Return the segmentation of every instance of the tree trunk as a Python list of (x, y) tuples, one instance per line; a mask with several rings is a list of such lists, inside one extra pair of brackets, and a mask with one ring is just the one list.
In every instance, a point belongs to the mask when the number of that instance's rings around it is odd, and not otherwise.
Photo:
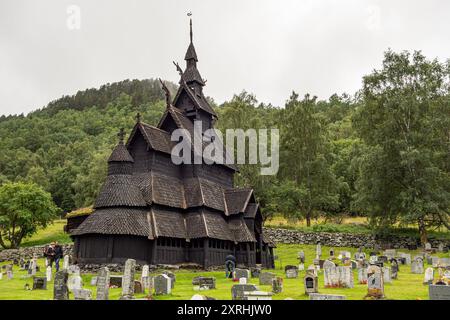
[(418, 225), (420, 237), (421, 243), (423, 245), (428, 242), (427, 233), (426, 227), (423, 218), (422, 218), (418, 220)]
[(311, 213), (309, 212), (307, 212), (306, 217), (307, 227), (310, 227), (311, 225)]

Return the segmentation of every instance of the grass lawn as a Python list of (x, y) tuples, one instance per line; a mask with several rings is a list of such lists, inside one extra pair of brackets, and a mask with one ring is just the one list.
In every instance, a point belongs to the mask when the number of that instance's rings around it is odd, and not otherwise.
[[(176, 300), (189, 299), (196, 293), (207, 295), (218, 299), (227, 300), (231, 298), (231, 288), (234, 283), (230, 280), (225, 278), (225, 272), (213, 272), (180, 270), (176, 272), (176, 282), (172, 294), (167, 296), (156, 296), (155, 299), (171, 299)], [(297, 253), (300, 249), (305, 251), (306, 259), (306, 266), (312, 263), (315, 253), (315, 245), (287, 245), (279, 244), (275, 251), (279, 258), (276, 262), (276, 269), (272, 271), (284, 278), (283, 293), (274, 295), (272, 299), (279, 300), (289, 297), (295, 299), (309, 299), (304, 293), (303, 277), (305, 273), (301, 271), (298, 279), (285, 279), (284, 274), (284, 266), (288, 264), (297, 264)], [(398, 280), (393, 280), (393, 284), (385, 284), (385, 294), (387, 299), (418, 300), (428, 300), (428, 287), (422, 284), (423, 275), (410, 273), (410, 265), (400, 265)], [(32, 280), (28, 278), (22, 278), (27, 272), (21, 271), (15, 265), (13, 280), (7, 280), (5, 273), (0, 283), (0, 300), (14, 300), (24, 299), (28, 300), (53, 299), (53, 281), (48, 283), (48, 290), (25, 291), (24, 287), (26, 283), (32, 285)], [(351, 289), (342, 289), (336, 288), (324, 289), (323, 273), (319, 273), (319, 293), (341, 294), (346, 296), (348, 300), (358, 300), (363, 298), (367, 291), (367, 286), (358, 284), (356, 269), (354, 273), (355, 287)], [(198, 275), (215, 276), (217, 289), (199, 292), (193, 290), (192, 278)], [(83, 274), (84, 288), (92, 289), (95, 299), (95, 288), (90, 285), (90, 280), (94, 274)], [(110, 300), (117, 300), (121, 292), (120, 288), (110, 289)], [(257, 284), (262, 291), (271, 291), (271, 286), (259, 286), (258, 279), (251, 278), (250, 283)], [(356, 252), (356, 248), (334, 248), (337, 255), (342, 250)], [(329, 247), (322, 246), (323, 257), (328, 257)], [(38, 264), (43, 270), (44, 260), (40, 259)], [(401, 250), (413, 254), (419, 253), (413, 251)], [(441, 257), (448, 256), (448, 254), (436, 254)], [(138, 299), (145, 295), (136, 295)], [(42, 271), (40, 275), (45, 276)], [(140, 277), (138, 272), (136, 278)]]
[(57, 241), (61, 244), (68, 243), (72, 242), (68, 234), (63, 231), (63, 227), (68, 221), (64, 219), (59, 220), (54, 220), (52, 224), (48, 225), (45, 229), (39, 229), (37, 233), (30, 237), (24, 239), (21, 244), (21, 247), (27, 247), (41, 245), (45, 245), (50, 243), (53, 241)]

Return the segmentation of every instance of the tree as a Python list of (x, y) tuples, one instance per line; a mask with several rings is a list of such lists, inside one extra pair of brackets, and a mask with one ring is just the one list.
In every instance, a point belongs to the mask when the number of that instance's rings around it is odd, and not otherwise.
[(294, 195), (296, 199), (279, 199), (291, 203), (297, 203), (299, 210), (306, 220), (307, 226), (311, 226), (311, 219), (314, 212), (326, 211), (337, 207), (339, 197), (336, 189), (337, 181), (331, 169), (331, 162), (329, 158), (330, 150), (323, 122), (317, 112), (316, 105), (316, 97), (311, 98), (308, 94), (301, 102), (294, 91), (287, 103), (282, 117), (281, 144), (280, 158), (281, 159), (280, 182), (292, 180), (293, 184), (289, 184), (281, 190), (286, 196)]
[(391, 225), (397, 221), (402, 224), (417, 223), (422, 242), (427, 242), (427, 227), (435, 226), (444, 220), (438, 218), (448, 216), (450, 204), (449, 147), (450, 139), (449, 66), (435, 60), (429, 61), (419, 52), (410, 53), (406, 52), (398, 53), (386, 51), (382, 68), (365, 77), (363, 81), (362, 104), (354, 118), (354, 123), (358, 133), (368, 147), (362, 158), (357, 186), (355, 205), (370, 213), (373, 225)]
[(35, 184), (17, 183), (6, 183), (0, 187), (0, 245), (4, 248), (18, 248), (23, 238), (31, 235), (35, 233), (39, 227), (44, 227), (55, 218), (58, 211), (59, 210), (53, 202), (51, 195)]

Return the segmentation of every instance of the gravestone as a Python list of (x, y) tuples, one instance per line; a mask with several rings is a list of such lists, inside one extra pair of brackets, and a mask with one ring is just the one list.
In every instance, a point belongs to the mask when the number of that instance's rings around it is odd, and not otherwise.
[(122, 293), (120, 299), (121, 300), (127, 300), (134, 299), (134, 293), (135, 285), (134, 281), (136, 265), (136, 260), (132, 259), (127, 259), (125, 263), (124, 272), (124, 274), (122, 278)]
[(145, 292), (146, 288), (147, 290), (149, 286), (149, 267), (148, 265), (144, 265), (142, 268), (141, 279), (142, 284)]
[(272, 292), (275, 293), (280, 293), (282, 292), (283, 284), (283, 279), (281, 277), (277, 277), (272, 279)]
[(353, 278), (353, 274), (351, 268), (346, 266), (339, 266), (337, 267), (331, 267), (324, 270), (324, 286), (327, 288), (354, 288)]
[(259, 279), (259, 284), (262, 285), (272, 285), (272, 279), (276, 277), (277, 276), (273, 273), (269, 272), (261, 272)]
[(391, 278), (394, 279), (398, 279), (399, 265), (397, 259), (391, 259)]
[(236, 268), (234, 271), (234, 279), (239, 279), (244, 278), (249, 279), (250, 277), (250, 271), (248, 269), (244, 269)]
[(244, 292), (257, 291), (258, 291), (258, 288), (253, 284), (244, 284), (246, 285), (240, 284), (235, 284), (237, 285), (233, 285), (231, 289), (232, 300), (246, 300), (247, 297), (244, 297)]
[(368, 279), (367, 268), (359, 268), (358, 271), (358, 280), (359, 284), (367, 284)]
[(367, 271), (368, 273), (368, 282), (367, 280), (368, 288), (368, 293), (366, 297), (378, 299), (380, 299), (384, 297), (384, 289), (383, 276), (381, 270), (381, 268), (377, 266), (370, 266)]
[(301, 252), (298, 252), (299, 268), (299, 270), (304, 270), (305, 256), (304, 251), (300, 251)]
[(244, 291), (243, 294), (243, 299), (246, 300), (272, 300), (272, 296), (273, 294), (272, 292), (256, 291)]
[(448, 268), (450, 267), (450, 258), (439, 258), (437, 262), (437, 267)]
[(87, 289), (74, 289), (73, 291), (74, 299), (77, 300), (92, 300), (92, 291)]
[(67, 269), (66, 270), (68, 269), (70, 264), (70, 260), (69, 255), (64, 255), (63, 262), (63, 269)]
[(46, 277), (48, 282), (52, 281), (52, 270), (51, 266), (48, 266), (46, 270)]
[(387, 260), (394, 258), (396, 255), (396, 250), (394, 249), (386, 249), (385, 251), (384, 249), (383, 255), (387, 257), (389, 259)]
[(214, 277), (209, 277), (197, 276), (199, 277), (195, 277), (192, 281), (193, 287), (194, 285), (194, 290), (206, 290), (215, 289), (216, 287), (216, 278)]
[(309, 294), (310, 300), (346, 300), (346, 296), (342, 295), (327, 294), (311, 293)]
[(6, 272), (7, 278), (8, 280), (12, 280), (13, 278), (13, 265), (7, 265), (6, 268)]
[(307, 273), (304, 278), (304, 282), (305, 294), (307, 295), (311, 293), (318, 293), (318, 278), (317, 276), (313, 274)]
[(143, 283), (141, 281), (135, 280), (134, 283), (134, 293), (137, 294), (141, 294), (145, 293), (145, 289)]
[(426, 243), (425, 244), (425, 251), (431, 251), (432, 249), (432, 247), (430, 243), (428, 242)]
[(33, 276), (33, 284), (32, 289), (35, 290), (46, 290), (47, 288), (47, 278), (45, 277), (41, 277)]
[(297, 278), (298, 276), (298, 270), (297, 266), (291, 265), (287, 265), (285, 268), (286, 279), (287, 278)]
[(69, 300), (68, 276), (68, 274), (67, 270), (63, 270), (56, 272), (54, 282), (54, 300)]
[(316, 247), (316, 259), (318, 259), (319, 260), (322, 254), (321, 244), (320, 241), (318, 241)]
[(254, 278), (259, 278), (259, 276), (261, 272), (261, 268), (253, 268), (249, 269), (251, 270), (251, 277)]
[(28, 272), (28, 274), (32, 276), (36, 275), (37, 269), (37, 259), (35, 258), (34, 257), (31, 261), (30, 266)]
[(78, 265), (70, 265), (67, 269), (69, 275), (80, 275), (80, 269)]
[(109, 298), (109, 294), (110, 274), (109, 269), (106, 267), (101, 267), (98, 273), (96, 285), (97, 287), (96, 296), (96, 300), (108, 300)]
[(429, 300), (450, 300), (450, 285), (431, 285), (433, 284), (429, 285)]
[(428, 285), (433, 284), (434, 278), (434, 269), (429, 267), (425, 271), (423, 284), (427, 284)]
[(418, 274), (423, 274), (424, 270), (423, 259), (420, 257), (415, 257), (415, 258), (411, 263), (411, 273)]
[(83, 282), (81, 276), (77, 275), (72, 275), (70, 276), (69, 276), (67, 284), (69, 289), (69, 290), (73, 292), (73, 290), (82, 289)]
[(307, 274), (311, 274), (317, 276), (318, 274), (317, 268), (313, 265), (311, 265), (307, 268), (306, 272)]
[(153, 283), (156, 296), (157, 295), (167, 295), (171, 293), (171, 287), (172, 289), (171, 282), (171, 278), (165, 274), (160, 274), (162, 275), (155, 276), (154, 279)]
[(122, 287), (123, 276), (114, 275), (110, 275), (110, 281), (109, 285), (112, 287), (116, 287), (118, 288)]
[(382, 269), (383, 277), (383, 282), (386, 283), (392, 283), (391, 273), (391, 269), (387, 267), (383, 267)]
[(247, 284), (247, 278), (239, 278), (239, 284)]
[(98, 280), (97, 276), (93, 276), (90, 281), (90, 285), (92, 286), (96, 286), (97, 284), (97, 280)]
[(164, 274), (168, 276), (171, 280), (171, 289), (173, 289), (175, 285), (176, 280), (176, 276), (175, 273), (174, 273), (170, 271), (163, 271), (162, 274)]
[(411, 254), (404, 253), (400, 256), (403, 258), (405, 258), (405, 263), (408, 265), (412, 264), (411, 263)]
[(336, 264), (333, 262), (329, 260), (326, 260), (323, 265), (323, 269), (326, 270), (324, 269), (332, 268), (336, 267)]
[(371, 264), (376, 264), (374, 263), (378, 262), (378, 257), (374, 255), (372, 255), (371, 257), (370, 255), (369, 262)]
[(388, 257), (384, 255), (380, 256), (379, 255), (377, 261), (379, 262), (386, 263), (388, 261)]
[(437, 247), (438, 252), (444, 252), (444, 245), (441, 241), (438, 245), (438, 249)]

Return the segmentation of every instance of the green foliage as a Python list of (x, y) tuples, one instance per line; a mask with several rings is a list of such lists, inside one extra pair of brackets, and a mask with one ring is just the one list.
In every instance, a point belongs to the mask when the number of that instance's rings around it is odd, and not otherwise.
[(53, 202), (50, 194), (35, 184), (20, 183), (5, 183), (0, 188), (0, 245), (4, 248), (18, 248), (23, 238), (31, 235), (35, 233), (39, 227), (44, 227), (55, 218), (58, 211), (59, 210)]
[(362, 92), (362, 105), (354, 116), (354, 121), (357, 132), (367, 146), (366, 151), (361, 157), (360, 174), (357, 182), (354, 207), (369, 213), (375, 226), (388, 226), (399, 220), (402, 224), (417, 223), (422, 236), (422, 241), (426, 242), (426, 228), (442, 222), (441, 217), (449, 214), (450, 204), (450, 189), (449, 154), (450, 137), (448, 133), (450, 129), (450, 70), (448, 66), (437, 61), (428, 61), (419, 51), (412, 54), (406, 52), (398, 53), (386, 52), (382, 70), (375, 70), (372, 74), (365, 77)]

